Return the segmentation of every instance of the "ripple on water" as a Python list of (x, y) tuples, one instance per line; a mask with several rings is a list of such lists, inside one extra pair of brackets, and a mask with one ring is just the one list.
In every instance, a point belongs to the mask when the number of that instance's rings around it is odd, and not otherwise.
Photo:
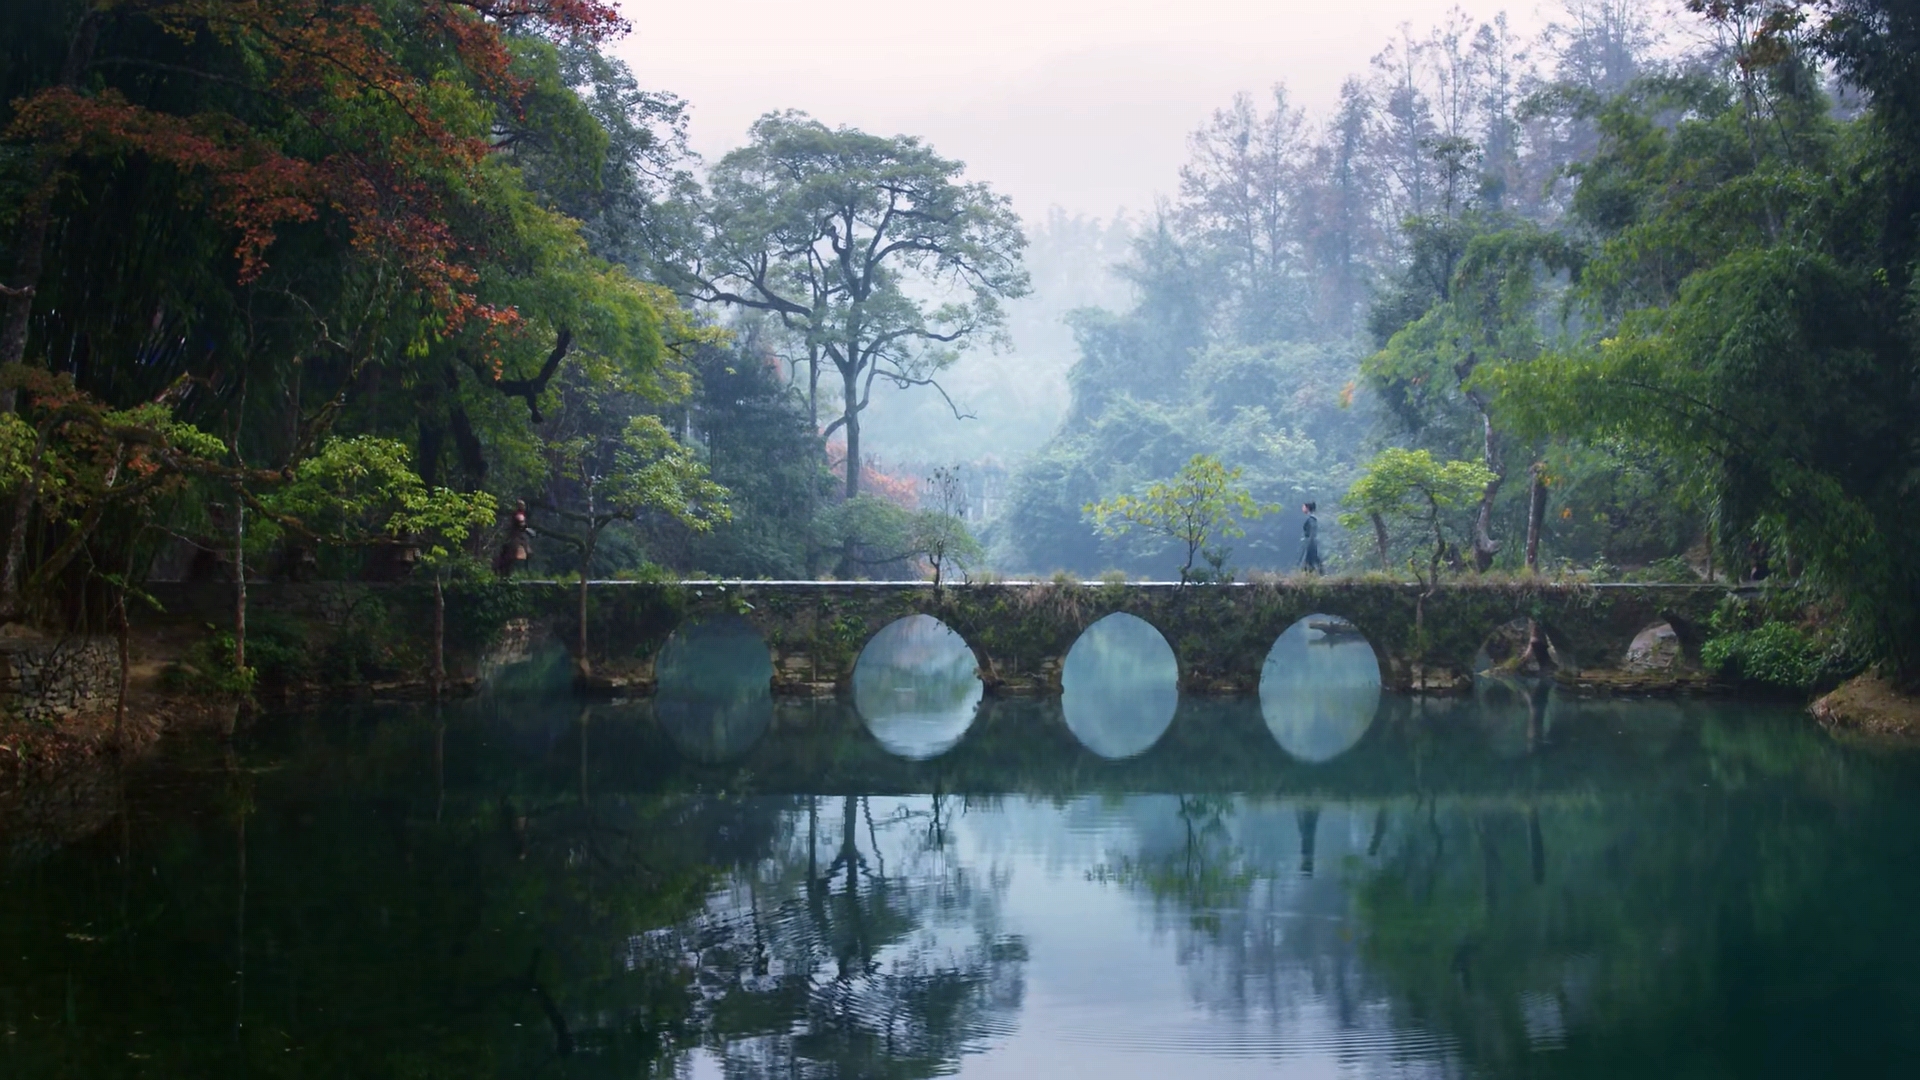
[(1356, 1057), (1380, 1057), (1429, 1060), (1451, 1056), (1458, 1050), (1456, 1039), (1413, 1028), (1311, 1030), (1280, 1032), (1216, 1025), (1176, 1027), (1134, 1022), (1108, 1027), (1061, 1026), (1048, 1033), (1066, 1043), (1094, 1045), (1123, 1052), (1244, 1059), (1285, 1059), (1311, 1056)]

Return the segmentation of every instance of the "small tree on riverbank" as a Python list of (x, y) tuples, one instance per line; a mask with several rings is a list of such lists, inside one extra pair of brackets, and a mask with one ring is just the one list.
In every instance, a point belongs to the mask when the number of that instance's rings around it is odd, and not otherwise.
[(934, 470), (927, 481), (928, 506), (914, 513), (910, 542), (913, 549), (926, 560), (932, 569), (936, 592), (942, 587), (945, 571), (954, 568), (964, 573), (984, 556), (981, 546), (965, 522), (965, 486), (957, 468), (942, 467)]
[(1449, 513), (1476, 501), (1494, 475), (1485, 466), (1469, 461), (1436, 461), (1428, 451), (1390, 448), (1376, 456), (1343, 500), (1349, 510), (1340, 516), (1341, 525), (1356, 532), (1370, 523), (1374, 525), (1383, 563), (1387, 556), (1387, 523), (1400, 522), (1414, 524), (1432, 537), (1427, 574), (1421, 584), (1431, 594), (1448, 547), (1446, 523)]
[(467, 559), (463, 549), (469, 536), (493, 523), (497, 509), (493, 496), (484, 492), (464, 493), (443, 487), (429, 487), (417, 476), (409, 450), (399, 442), (366, 436), (325, 441), (316, 453), (296, 466), (285, 486), (260, 500), (274, 525), (320, 543), (346, 547), (398, 544), (409, 546), (432, 575), (434, 615), (430, 685), (437, 699), (445, 681), (445, 584), (448, 574)]
[(544, 526), (539, 531), (578, 550), (580, 558), (575, 664), (578, 675), (588, 675), (588, 589), (592, 560), (604, 531), (616, 522), (636, 522), (648, 514), (666, 515), (693, 532), (703, 534), (731, 518), (726, 489), (713, 482), (692, 448), (678, 442), (655, 415), (633, 416), (619, 437), (611, 440), (587, 436), (547, 445), (555, 474), (577, 490), (576, 506), (548, 505), (547, 514), (573, 527), (571, 531)]
[(1084, 512), (1102, 535), (1117, 538), (1138, 534), (1169, 539), (1184, 548), (1185, 556), (1179, 579), (1183, 586), (1194, 579), (1194, 562), (1204, 552), (1217, 567), (1225, 561), (1225, 552), (1217, 550), (1219, 542), (1245, 535), (1240, 522), (1257, 518), (1277, 508), (1256, 503), (1241, 479), (1241, 468), (1227, 469), (1216, 457), (1203, 454), (1194, 456), (1173, 479), (1151, 483), (1142, 495), (1123, 495), (1084, 506)]

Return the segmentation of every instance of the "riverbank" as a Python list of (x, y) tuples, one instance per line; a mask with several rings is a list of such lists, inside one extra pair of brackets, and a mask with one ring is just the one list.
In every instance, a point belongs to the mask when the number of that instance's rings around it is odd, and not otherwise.
[[(224, 728), (232, 711), (231, 703), (210, 701), (203, 695), (184, 692), (167, 686), (166, 671), (177, 663), (198, 636), (194, 628), (166, 625), (137, 625), (129, 641), (128, 698), (124, 722), (116, 724), (116, 697), (93, 698), (79, 711), (53, 718), (31, 719), (0, 711), (0, 789), (56, 777), (93, 763), (146, 750), (166, 732), (174, 730), (212, 730)], [(108, 681), (117, 683), (117, 669)]]
[(1920, 741), (1920, 696), (1904, 691), (1879, 672), (1869, 672), (1850, 680), (1837, 689), (1813, 702), (1809, 710), (1822, 725), (1836, 732), (1851, 733), (1872, 737)]

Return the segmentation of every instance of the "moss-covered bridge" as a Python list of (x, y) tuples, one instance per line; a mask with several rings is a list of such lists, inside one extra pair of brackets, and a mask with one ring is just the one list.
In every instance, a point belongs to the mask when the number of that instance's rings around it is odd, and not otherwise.
[[(1490, 582), (1447, 585), (1428, 596), (1417, 586), (1392, 582), (1324, 580), (1183, 588), (1169, 584), (1000, 583), (943, 588), (917, 583), (785, 582), (594, 583), (588, 588), (588, 658), (597, 678), (639, 687), (651, 682), (651, 661), (678, 625), (724, 615), (741, 617), (760, 631), (773, 655), (776, 691), (823, 693), (846, 686), (862, 646), (887, 624), (915, 613), (936, 617), (968, 641), (990, 693), (1057, 693), (1063, 661), (1077, 638), (1092, 622), (1118, 611), (1139, 617), (1158, 629), (1175, 651), (1184, 691), (1236, 694), (1256, 690), (1265, 658), (1281, 632), (1310, 615), (1333, 615), (1354, 624), (1378, 653), (1384, 685), (1402, 691), (1459, 689), (1470, 677), (1474, 657), (1491, 637), (1517, 620), (1533, 620), (1543, 627), (1562, 666), (1606, 669), (1621, 665), (1636, 634), (1660, 623), (1672, 625), (1683, 646), (1696, 646), (1704, 623), (1727, 590), (1715, 586), (1607, 585)], [(529, 582), (538, 637), (571, 643), (579, 587)]]
[[(643, 691), (651, 686), (653, 660), (679, 626), (723, 616), (743, 618), (763, 636), (772, 654), (776, 692), (818, 695), (845, 688), (862, 647), (892, 621), (917, 613), (936, 617), (967, 640), (990, 694), (1057, 693), (1064, 658), (1084, 629), (1116, 611), (1135, 615), (1160, 630), (1177, 657), (1182, 690), (1195, 693), (1241, 693), (1256, 690), (1265, 658), (1281, 632), (1308, 615), (1331, 615), (1351, 622), (1377, 651), (1384, 686), (1401, 691), (1459, 690), (1470, 678), (1474, 658), (1491, 637), (1522, 619), (1542, 626), (1561, 665), (1589, 671), (1620, 667), (1634, 638), (1652, 625), (1670, 624), (1684, 648), (1696, 648), (1705, 622), (1728, 590), (1720, 586), (1479, 581), (1444, 585), (1428, 596), (1416, 585), (1366, 579), (1322, 579), (1181, 588), (1171, 584), (993, 583), (935, 588), (925, 583), (813, 582), (592, 582), (587, 589), (588, 668), (602, 687)], [(250, 604), (256, 611), (314, 621), (317, 636), (368, 593), (389, 589), (391, 616), (420, 630), (407, 635), (423, 659), (428, 620), (401, 599), (406, 586), (277, 583), (250, 586)], [(525, 629), (507, 642), (513, 652), (559, 647), (577, 652), (578, 584), (524, 582)], [(231, 617), (232, 587), (209, 583), (155, 587), (156, 596), (173, 614), (222, 623)], [(454, 656), (454, 666), (473, 672), (481, 656)]]

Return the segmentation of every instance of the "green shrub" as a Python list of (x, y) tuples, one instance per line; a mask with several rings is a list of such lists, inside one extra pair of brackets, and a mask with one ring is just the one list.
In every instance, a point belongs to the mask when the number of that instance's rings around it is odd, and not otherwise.
[(480, 652), (495, 642), (508, 621), (526, 615), (529, 609), (526, 589), (512, 581), (490, 577), (473, 576), (447, 581), (444, 592), (446, 605), (446, 643), (449, 648), (463, 652)]
[[(169, 690), (228, 696), (245, 696), (251, 692), (256, 682), (259, 668), (250, 664), (246, 669), (237, 669), (233, 663), (234, 637), (231, 631), (224, 631), (208, 626), (209, 635), (189, 648), (183, 658), (168, 668), (163, 677), (163, 683)], [(249, 661), (256, 659), (250, 648)]]
[(1825, 652), (1814, 639), (1793, 625), (1777, 621), (1768, 621), (1755, 628), (1731, 631), (1712, 638), (1702, 646), (1702, 660), (1708, 670), (1727, 678), (1789, 691), (1807, 692), (1819, 681), (1827, 666)]
[(1621, 575), (1621, 580), (1642, 583), (1692, 583), (1700, 581), (1700, 576), (1682, 556), (1671, 556), (1653, 562)]

